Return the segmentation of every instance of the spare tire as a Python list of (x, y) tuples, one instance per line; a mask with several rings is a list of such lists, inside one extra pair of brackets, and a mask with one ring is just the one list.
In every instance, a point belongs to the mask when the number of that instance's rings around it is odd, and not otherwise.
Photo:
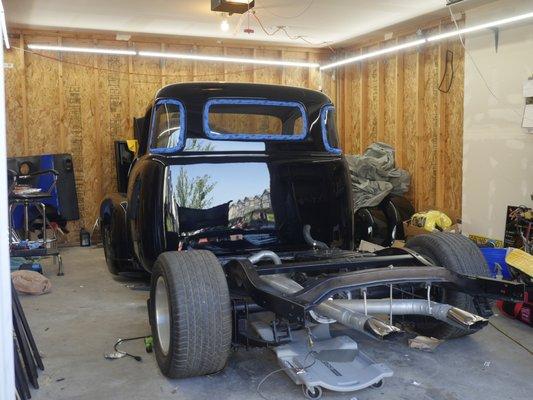
[(211, 374), (223, 369), (229, 356), (232, 333), (230, 299), (226, 278), (222, 268), (216, 257), (209, 251), (178, 251), (162, 253), (156, 261), (152, 270), (151, 288), (149, 305), (150, 309), (149, 315), (156, 359), (160, 369), (164, 375), (173, 378), (183, 378)]
[[(489, 277), (490, 272), (484, 257), (479, 249), (471, 240), (460, 234), (441, 232), (419, 235), (411, 238), (407, 241), (406, 246), (424, 256), (435, 265), (441, 266), (455, 272), (466, 275)], [(456, 338), (477, 332), (456, 327), (431, 318), (424, 317), (415, 319), (415, 330), (423, 335), (443, 339)], [(432, 295), (434, 301), (451, 305), (475, 314), (479, 313), (474, 303), (472, 296), (464, 293), (439, 287)]]

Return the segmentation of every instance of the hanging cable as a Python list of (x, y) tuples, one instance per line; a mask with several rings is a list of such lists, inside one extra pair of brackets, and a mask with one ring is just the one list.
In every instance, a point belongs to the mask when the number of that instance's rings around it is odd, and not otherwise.
[[(492, 96), (495, 99), (503, 106), (509, 107), (509, 104), (507, 104), (498, 97), (492, 89), (487, 81), (484, 76), (474, 58), (466, 47), (463, 37), (460, 33), (459, 35), (459, 39), (462, 46), (465, 52), (468, 56), (471, 61), (474, 68), (479, 76), (483, 82), (488, 91)], [(452, 5), (448, 6), (448, 7), (451, 18), (454, 24), (457, 31), (459, 31), (459, 27), (452, 10)], [(523, 117), (522, 114), (513, 108), (510, 109), (514, 113), (522, 120)]]
[(292, 36), (288, 31), (286, 27), (282, 26), (278, 26), (274, 31), (270, 32), (266, 29), (259, 17), (257, 16), (256, 12), (252, 10), (250, 13), (255, 18), (263, 32), (268, 36), (272, 36), (276, 35), (280, 31), (284, 33), (290, 40), (300, 40), (310, 45), (315, 46), (325, 45), (327, 47), (333, 52), (336, 51), (331, 47), (330, 42), (325, 41), (320, 43), (315, 43), (309, 40), (302, 35)]
[[(449, 93), (450, 90), (452, 86), (454, 80), (455, 70), (453, 63), (454, 63), (454, 55), (453, 51), (449, 50), (446, 50), (445, 65), (445, 69), (442, 78), (438, 87), (438, 90), (443, 93)], [(445, 89), (442, 89), (443, 84), (448, 74), (448, 69), (450, 66), (451, 74), (448, 84), (447, 84)]]
[(279, 18), (290, 19), (294, 19), (300, 17), (304, 14), (310, 9), (314, 2), (314, 0), (310, 0), (309, 4), (299, 13), (293, 16), (288, 16), (280, 15), (276, 14), (271, 11), (266, 7), (262, 8), (259, 8), (274, 16)]
[[(83, 68), (124, 75), (141, 76), (159, 78), (181, 78), (186, 79), (202, 77), (212, 77), (224, 75), (224, 73), (194, 74), (195, 75), (163, 74), (154, 74), (129, 71), (124, 71), (101, 67), (69, 61), (67, 61), (61, 58), (50, 56), (34, 51), (21, 48), (12, 45), (12, 49), (20, 50), (26, 53), (64, 64), (71, 65)], [(262, 70), (268, 68), (272, 68), (272, 66), (264, 67), (245, 69), (233, 72), (225, 72), (225, 75), (240, 75), (244, 73)], [(138, 83), (157, 84), (157, 81), (135, 81)]]

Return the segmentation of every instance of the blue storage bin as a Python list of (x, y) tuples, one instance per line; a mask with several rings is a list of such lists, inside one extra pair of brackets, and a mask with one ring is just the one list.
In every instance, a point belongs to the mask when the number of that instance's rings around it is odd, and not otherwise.
[(484, 248), (480, 248), (486, 260), (492, 277), (495, 278), (497, 273), (497, 270), (495, 266), (496, 263), (500, 265), (502, 273), (503, 279), (509, 280), (513, 278), (512, 277), (508, 266), (505, 261), (506, 255), (509, 249), (507, 248), (497, 248), (488, 247)]

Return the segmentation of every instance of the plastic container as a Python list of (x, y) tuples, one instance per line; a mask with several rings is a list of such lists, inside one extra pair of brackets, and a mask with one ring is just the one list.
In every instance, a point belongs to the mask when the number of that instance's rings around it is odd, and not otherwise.
[(82, 227), (80, 230), (79, 236), (80, 238), (80, 246), (83, 247), (90, 247), (91, 245), (91, 238), (90, 234), (86, 229)]
[[(505, 260), (506, 255), (509, 249), (507, 248), (498, 248), (486, 247), (480, 249), (484, 256), (487, 262), (491, 275), (491, 277), (496, 278), (500, 276), (498, 276), (500, 273), (502, 278), (508, 280), (512, 279), (511, 272), (510, 274), (509, 268)], [(495, 265), (497, 264), (501, 267), (499, 268)], [(498, 271), (501, 270), (501, 272)]]

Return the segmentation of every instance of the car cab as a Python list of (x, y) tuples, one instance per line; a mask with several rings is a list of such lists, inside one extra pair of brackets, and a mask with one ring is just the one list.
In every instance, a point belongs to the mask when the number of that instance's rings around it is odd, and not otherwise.
[(158, 255), (166, 251), (189, 249), (206, 249), (220, 257), (250, 254), (264, 248), (280, 251), (291, 251), (306, 248), (303, 227), (310, 224), (314, 238), (332, 247), (352, 250), (353, 245), (352, 198), (347, 165), (340, 151), (335, 123), (335, 109), (330, 99), (321, 92), (300, 88), (270, 85), (241, 83), (185, 83), (166, 86), (160, 90), (142, 118), (138, 135), (139, 151), (130, 171), (127, 194), (113, 194), (103, 201), (101, 209), (102, 230), (109, 269), (114, 273), (150, 271)]

